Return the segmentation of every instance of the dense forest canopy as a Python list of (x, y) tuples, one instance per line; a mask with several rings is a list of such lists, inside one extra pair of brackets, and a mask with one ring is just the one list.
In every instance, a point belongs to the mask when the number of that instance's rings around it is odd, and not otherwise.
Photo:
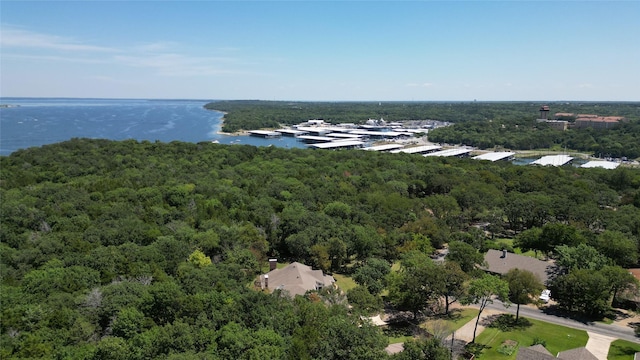
[[(607, 255), (606, 263), (636, 264), (640, 234), (640, 170), (625, 168), (613, 170), (527, 167), (477, 161), (358, 151), (332, 151), (175, 142), (169, 143), (75, 139), (62, 143), (18, 151), (0, 159), (0, 298), (2, 313), (0, 358), (190, 359), (218, 358), (257, 359), (384, 359), (386, 338), (330, 293), (293, 299), (254, 290), (250, 285), (269, 257), (305, 263), (329, 272), (349, 272), (353, 265), (370, 267), (371, 271), (360, 270), (355, 278), (366, 279), (381, 264), (372, 259), (410, 263), (406, 255), (455, 242), (459, 254), (503, 247), (491, 239), (498, 236), (520, 236), (523, 246), (553, 254), (555, 250), (538, 241), (553, 237), (559, 246), (585, 244)], [(382, 285), (364, 280), (368, 288), (364, 295), (379, 292)], [(468, 268), (463, 254), (457, 271)]]
[(598, 156), (626, 157), (633, 158), (640, 157), (640, 104), (634, 103), (589, 102), (585, 103), (563, 102), (546, 103), (551, 108), (550, 116), (557, 112), (625, 117), (628, 121), (608, 130), (584, 129), (570, 129), (565, 132), (554, 130), (545, 124), (536, 122), (541, 104), (536, 102), (291, 102), (269, 101), (215, 101), (204, 106), (209, 109), (227, 112), (222, 131), (229, 132), (265, 128), (277, 128), (281, 125), (292, 125), (311, 119), (321, 119), (333, 123), (352, 123), (361, 124), (369, 118), (391, 121), (420, 120), (435, 120), (453, 122), (455, 126), (437, 129), (431, 133), (429, 139), (435, 142), (468, 145), (481, 148), (500, 147), (517, 150), (525, 150), (556, 147), (588, 152)]

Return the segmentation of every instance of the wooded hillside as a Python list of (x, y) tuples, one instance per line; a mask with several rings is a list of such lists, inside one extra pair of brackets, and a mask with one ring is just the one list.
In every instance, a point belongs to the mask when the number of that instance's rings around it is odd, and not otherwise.
[[(466, 242), (477, 251), (500, 246), (491, 239), (560, 223), (583, 244), (609, 250), (609, 259), (626, 265), (636, 263), (640, 228), (640, 171), (626, 168), (616, 170), (527, 167), (476, 161), (357, 151), (329, 151), (211, 144), (169, 143), (75, 139), (67, 142), (19, 151), (0, 159), (0, 300), (2, 311), (0, 358), (190, 359), (364, 359), (385, 358), (386, 339), (378, 329), (364, 323), (330, 292), (294, 300), (254, 290), (251, 285), (256, 275), (265, 270), (267, 257), (303, 262), (329, 272), (349, 273), (373, 257), (393, 262), (414, 249), (428, 251), (454, 241)], [(605, 230), (631, 248), (621, 254), (600, 236)], [(483, 223), (487, 233), (476, 228)]]

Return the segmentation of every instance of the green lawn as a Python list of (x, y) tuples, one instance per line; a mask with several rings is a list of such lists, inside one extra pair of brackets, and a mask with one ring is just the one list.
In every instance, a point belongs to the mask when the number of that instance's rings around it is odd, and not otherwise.
[(404, 343), (410, 339), (413, 339), (413, 336), (398, 336), (396, 337), (388, 337), (388, 344)]
[(420, 324), (420, 327), (424, 328), (428, 330), (432, 327), (437, 326), (441, 326), (437, 323), (443, 322), (446, 324), (446, 328), (451, 331), (455, 331), (471, 320), (477, 316), (478, 310), (469, 308), (463, 309), (454, 309), (450, 310), (451, 317), (447, 318), (445, 317), (438, 319), (429, 319)]
[(617, 340), (613, 342), (612, 341), (607, 358), (610, 360), (633, 360), (635, 352), (640, 352), (640, 344), (628, 341), (622, 340)]
[(584, 346), (586, 345), (588, 338), (586, 331), (573, 329), (566, 327), (531, 319), (527, 319), (533, 324), (523, 330), (518, 330), (503, 332), (494, 328), (486, 328), (476, 339), (476, 343), (487, 346), (482, 353), (477, 359), (506, 360), (512, 360), (516, 358), (517, 351), (510, 355), (503, 355), (496, 350), (507, 340), (516, 341), (518, 347), (526, 347), (531, 346), (535, 338), (543, 339), (546, 343), (546, 348), (554, 355), (562, 351)]
[(335, 278), (337, 286), (343, 291), (346, 293), (349, 290), (356, 287), (357, 285), (354, 280), (350, 277), (345, 275), (339, 274), (334, 273), (333, 276)]

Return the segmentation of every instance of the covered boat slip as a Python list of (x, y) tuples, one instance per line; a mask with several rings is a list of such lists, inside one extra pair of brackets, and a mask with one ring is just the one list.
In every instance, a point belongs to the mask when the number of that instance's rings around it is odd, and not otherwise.
[(388, 151), (393, 150), (400, 149), (404, 147), (404, 145), (398, 144), (385, 144), (381, 145), (373, 146), (370, 147), (362, 148), (363, 150), (374, 151)]
[(373, 138), (387, 138), (408, 137), (413, 136), (413, 134), (404, 132), (390, 131), (379, 131), (359, 130), (353, 130), (348, 132), (351, 134), (364, 135)]
[(301, 136), (297, 136), (297, 139), (301, 140), (307, 143), (315, 143), (330, 142), (336, 140), (336, 138), (329, 137), (325, 136), (302, 135)]
[(544, 156), (539, 159), (532, 162), (531, 165), (552, 166), (562, 166), (572, 161), (573, 157), (566, 155), (547, 155), (549, 156)]
[(460, 157), (468, 155), (473, 151), (472, 149), (460, 148), (450, 148), (452, 149), (448, 149), (434, 152), (423, 155), (423, 156), (428, 157), (432, 156), (441, 157), (454, 157), (458, 156)]
[(583, 168), (594, 168), (615, 169), (620, 165), (620, 163), (609, 161), (590, 161), (580, 166)]
[(300, 130), (292, 129), (280, 129), (276, 130), (276, 131), (283, 134), (283, 135), (290, 136), (295, 136), (304, 135), (308, 133), (308, 132)]
[(365, 135), (361, 135), (348, 133), (340, 133), (332, 132), (334, 133), (329, 133), (325, 135), (328, 137), (332, 137), (342, 139), (361, 139), (366, 137)]
[(252, 130), (248, 132), (251, 136), (255, 136), (259, 137), (268, 138), (280, 137), (282, 134), (279, 132), (263, 130)]
[(425, 145), (423, 146), (419, 146), (415, 147), (392, 150), (391, 153), (404, 153), (413, 154), (428, 153), (442, 148), (442, 146), (436, 145)]
[(491, 152), (473, 157), (473, 159), (478, 160), (487, 160), (493, 162), (503, 160), (510, 160), (515, 156), (515, 152)]
[(309, 147), (317, 149), (327, 149), (350, 148), (358, 148), (364, 146), (365, 142), (357, 140), (339, 140), (341, 141), (326, 142), (322, 143), (310, 144)]

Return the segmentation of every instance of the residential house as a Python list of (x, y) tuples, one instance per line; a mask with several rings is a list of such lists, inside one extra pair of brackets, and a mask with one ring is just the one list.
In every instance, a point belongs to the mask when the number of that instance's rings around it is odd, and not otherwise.
[(486, 253), (484, 259), (487, 266), (482, 269), (488, 272), (501, 275), (505, 275), (509, 270), (517, 268), (523, 270), (527, 270), (535, 274), (545, 285), (557, 271), (556, 266), (550, 262), (540, 260), (530, 257), (507, 252), (506, 250), (499, 251), (497, 250), (491, 249)]
[(597, 360), (599, 359), (584, 347), (559, 352), (556, 357), (551, 354), (543, 345), (538, 344), (533, 346), (520, 348), (516, 357), (516, 360), (553, 360), (557, 359), (568, 360)]
[(293, 262), (285, 267), (280, 269), (275, 268), (266, 274), (260, 276), (260, 285), (262, 289), (267, 289), (271, 291), (278, 290), (283, 290), (288, 292), (290, 296), (303, 295), (310, 290), (319, 290), (323, 288), (334, 284), (335, 280), (332, 276), (324, 274), (322, 270), (314, 270), (309, 266), (297, 262)]

